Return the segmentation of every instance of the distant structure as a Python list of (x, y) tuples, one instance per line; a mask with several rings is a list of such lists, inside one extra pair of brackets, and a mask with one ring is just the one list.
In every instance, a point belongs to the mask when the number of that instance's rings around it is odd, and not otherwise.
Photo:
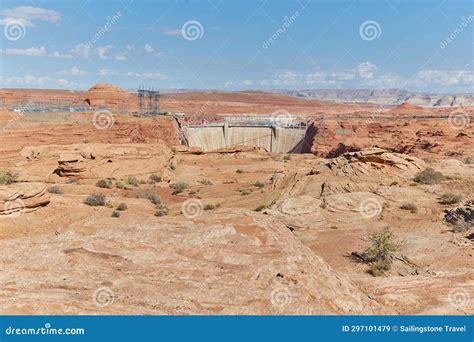
[(160, 112), (160, 92), (155, 90), (151, 89), (146, 90), (142, 85), (138, 90), (138, 113), (141, 115), (158, 115)]

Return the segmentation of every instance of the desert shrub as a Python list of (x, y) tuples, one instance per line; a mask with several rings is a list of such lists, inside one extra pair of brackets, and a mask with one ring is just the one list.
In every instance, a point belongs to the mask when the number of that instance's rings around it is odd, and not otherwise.
[(471, 222), (461, 221), (457, 221), (459, 222), (455, 222), (453, 226), (453, 231), (456, 233), (461, 233), (469, 231), (472, 227), (472, 223)]
[(58, 194), (62, 194), (64, 193), (60, 186), (56, 185), (49, 187), (48, 190), (49, 193)]
[(128, 209), (128, 205), (125, 203), (121, 203), (117, 206), (117, 210), (122, 211), (124, 211)]
[(91, 206), (105, 206), (106, 204), (106, 200), (104, 195), (102, 194), (94, 194), (89, 196), (85, 199), (84, 203)]
[(206, 210), (214, 210), (216, 207), (216, 205), (212, 204), (206, 204), (203, 209)]
[(253, 192), (252, 191), (248, 189), (240, 189), (239, 192), (240, 192), (242, 196), (249, 195)]
[(79, 183), (79, 179), (75, 178), (70, 178), (65, 182), (68, 184), (77, 184)]
[(365, 252), (367, 255), (368, 259), (371, 263), (370, 273), (375, 276), (380, 276), (386, 271), (390, 269), (391, 261), (390, 259), (391, 255), (398, 251), (400, 248), (400, 243), (396, 241), (395, 237), (389, 229), (386, 229), (381, 232), (375, 233), (368, 236), (368, 240), (370, 241), (370, 245), (366, 247)]
[(119, 218), (121, 214), (119, 214), (121, 213), (117, 211), (113, 211), (111, 215), (111, 217), (115, 218)]
[(241, 174), (241, 173), (245, 172), (243, 170), (239, 169), (237, 169), (236, 172), (237, 173)]
[(181, 193), (187, 188), (188, 188), (188, 184), (184, 182), (179, 182), (171, 184), (170, 183), (170, 188), (174, 189), (173, 193), (172, 193), (173, 195)]
[(462, 199), (462, 197), (460, 194), (452, 193), (446, 193), (440, 196), (439, 203), (442, 204), (448, 205), (455, 204), (459, 203)]
[(258, 188), (263, 188), (265, 186), (263, 182), (259, 181), (255, 182), (252, 184), (252, 185)]
[(283, 158), (284, 161), (287, 161), (291, 160), (291, 156), (289, 155), (285, 155)]
[(115, 184), (118, 189), (130, 189), (123, 181), (117, 180)]
[(159, 196), (154, 193), (149, 191), (144, 191), (146, 192), (138, 192), (137, 194), (137, 198), (146, 199), (153, 203), (153, 204), (157, 205), (161, 203), (161, 200)]
[(206, 185), (213, 185), (213, 184), (210, 180), (204, 179), (197, 182), (201, 183), (199, 184)]
[(105, 179), (101, 179), (96, 182), (96, 186), (100, 188), (110, 188), (112, 187), (112, 183), (111, 180)]
[(165, 204), (160, 204), (155, 208), (157, 209), (154, 215), (158, 217), (164, 216), (168, 215), (169, 209)]
[(16, 180), (17, 176), (13, 173), (10, 171), (0, 171), (0, 184), (4, 184), (7, 185), (16, 182)]
[(160, 176), (153, 174), (151, 175), (150, 175), (149, 179), (150, 183), (157, 183), (161, 182), (162, 179), (161, 176)]
[(442, 181), (444, 178), (443, 174), (441, 172), (437, 171), (432, 168), (429, 167), (424, 170), (416, 174), (414, 178), (414, 181), (421, 184), (427, 184), (429, 185), (436, 184)]
[(167, 168), (171, 171), (172, 171), (176, 170), (176, 166), (175, 165), (170, 163), (171, 164), (168, 164)]
[(137, 187), (140, 185), (140, 181), (135, 177), (133, 176), (129, 176), (127, 180), (127, 184), (132, 186)]
[(464, 164), (474, 164), (474, 157), (468, 157), (463, 160)]
[(375, 277), (378, 277), (383, 275), (386, 271), (390, 270), (391, 264), (392, 263), (388, 260), (380, 260), (376, 261), (371, 264), (369, 272)]
[(416, 213), (418, 209), (417, 208), (415, 204), (411, 203), (404, 203), (399, 207), (404, 210), (408, 210), (413, 213)]
[(266, 205), (259, 205), (255, 210), (256, 212), (260, 212), (265, 209), (266, 209)]
[(225, 180), (224, 179), (223, 184), (232, 184), (236, 183), (236, 180)]

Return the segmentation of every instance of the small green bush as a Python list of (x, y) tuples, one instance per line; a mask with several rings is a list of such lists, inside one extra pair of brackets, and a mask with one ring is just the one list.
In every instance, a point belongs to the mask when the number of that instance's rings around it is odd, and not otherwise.
[(170, 185), (170, 188), (174, 189), (173, 193), (172, 193), (173, 195), (181, 193), (187, 188), (188, 188), (188, 184), (183, 182), (178, 182)]
[(121, 203), (117, 206), (117, 210), (122, 211), (124, 211), (128, 209), (128, 207), (126, 203)]
[(464, 164), (469, 164), (467, 165), (474, 164), (474, 157), (468, 157), (463, 160)]
[(158, 217), (164, 216), (168, 215), (169, 209), (165, 204), (159, 204), (158, 206), (157, 204), (157, 209), (154, 215)]
[(248, 189), (240, 189), (239, 192), (240, 192), (242, 196), (249, 195), (253, 192), (252, 191)]
[(148, 191), (144, 192), (138, 192), (137, 194), (137, 198), (146, 199), (153, 203), (153, 204), (157, 205), (161, 203), (161, 200), (159, 196), (152, 192)]
[(408, 210), (412, 213), (416, 213), (418, 210), (415, 204), (411, 203), (404, 203), (399, 207), (404, 210)]
[(48, 190), (49, 193), (58, 194), (63, 194), (64, 192), (61, 188), (60, 186), (56, 185), (49, 187)]
[(206, 204), (203, 209), (206, 210), (214, 210), (216, 207), (216, 205), (212, 204)]
[(119, 214), (121, 213), (117, 211), (113, 211), (111, 215), (111, 217), (115, 218), (119, 218), (121, 214)]
[(264, 188), (265, 184), (263, 182), (257, 181), (258, 182), (254, 182), (252, 185), (256, 187), (262, 189), (260, 188)]
[(106, 179), (101, 179), (96, 182), (96, 186), (100, 188), (111, 188), (112, 186), (112, 182), (110, 180)]
[(123, 181), (117, 180), (115, 184), (118, 189), (130, 189)]
[(462, 197), (460, 194), (450, 193), (446, 193), (440, 196), (439, 202), (440, 204), (449, 205), (455, 204), (459, 203), (462, 199)]
[(65, 182), (68, 184), (79, 184), (79, 179), (75, 178), (70, 178)]
[(137, 187), (140, 185), (140, 181), (135, 177), (133, 176), (129, 176), (127, 180), (127, 184), (132, 186)]
[(210, 180), (204, 179), (197, 182), (201, 183), (199, 184), (206, 185), (213, 185), (213, 184)]
[(17, 176), (10, 171), (0, 171), (0, 184), (8, 185), (9, 184), (16, 182)]
[(160, 176), (153, 174), (151, 176), (150, 174), (149, 181), (151, 183), (157, 183), (161, 182), (162, 179), (161, 176)]
[(106, 204), (106, 200), (104, 195), (100, 194), (89, 195), (85, 200), (84, 203), (91, 206), (105, 206)]
[(396, 241), (395, 237), (392, 232), (388, 229), (384, 229), (383, 231), (378, 233), (374, 233), (368, 236), (368, 240), (370, 241), (370, 245), (366, 247), (365, 252), (367, 255), (368, 259), (371, 263), (370, 272), (373, 276), (379, 276), (383, 274), (390, 269), (391, 263), (390, 257), (400, 249), (400, 243)]
[(390, 270), (391, 266), (391, 262), (388, 260), (379, 260), (374, 262), (373, 262), (370, 267), (369, 273), (376, 277), (382, 276), (386, 271)]
[(291, 156), (289, 155), (285, 155), (283, 158), (284, 161), (287, 161), (291, 160)]
[(444, 178), (443, 174), (441, 172), (437, 171), (430, 167), (429, 167), (424, 170), (416, 174), (414, 178), (414, 181), (421, 184), (425, 184), (430, 185), (440, 183)]

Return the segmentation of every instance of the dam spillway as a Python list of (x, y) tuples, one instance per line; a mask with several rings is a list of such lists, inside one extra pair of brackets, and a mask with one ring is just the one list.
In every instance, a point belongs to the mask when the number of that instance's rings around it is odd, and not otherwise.
[(283, 153), (303, 153), (307, 126), (307, 122), (299, 117), (291, 117), (279, 118), (263, 116), (235, 116), (231, 117), (224, 117), (224, 120), (195, 123), (187, 123), (182, 126), (188, 141), (189, 147), (199, 147), (207, 152), (240, 145), (255, 146), (263, 148), (270, 152)]

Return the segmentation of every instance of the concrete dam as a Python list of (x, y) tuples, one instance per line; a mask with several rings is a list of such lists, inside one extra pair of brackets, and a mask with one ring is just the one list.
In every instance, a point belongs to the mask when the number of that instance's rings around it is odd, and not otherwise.
[(307, 130), (307, 121), (303, 118), (295, 116), (289, 117), (279, 118), (264, 116), (235, 116), (231, 117), (224, 117), (224, 120), (209, 122), (205, 121), (193, 124), (189, 123), (182, 125), (185, 134), (190, 147), (200, 147), (206, 152), (239, 145), (244, 145), (261, 147), (271, 152), (282, 153), (300, 153), (309, 152), (305, 142)]

